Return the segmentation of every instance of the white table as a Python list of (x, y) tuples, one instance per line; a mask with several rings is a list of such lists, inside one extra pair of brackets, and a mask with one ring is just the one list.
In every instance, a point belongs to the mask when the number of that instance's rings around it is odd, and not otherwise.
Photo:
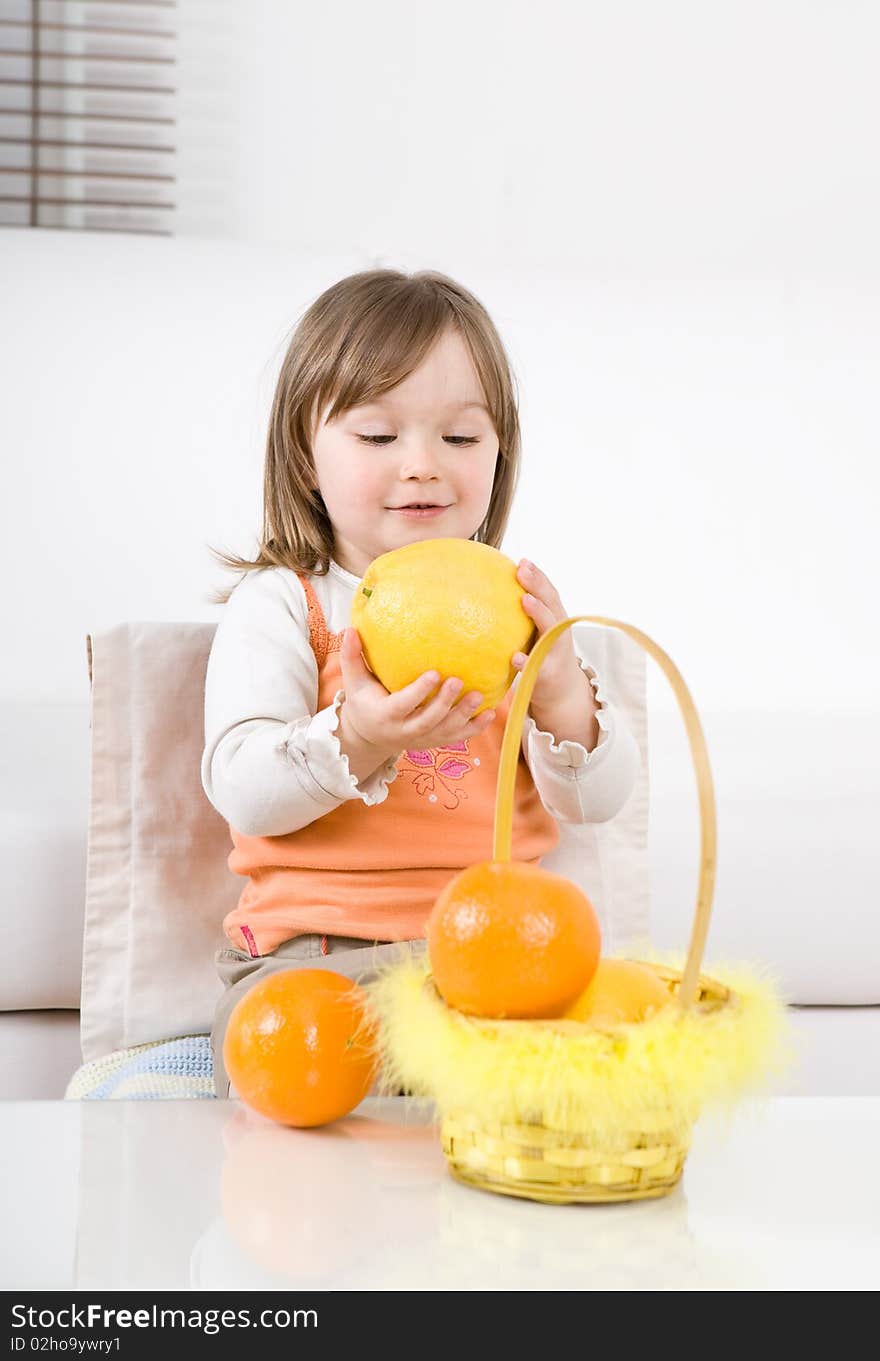
[(429, 1104), (410, 1100), (369, 1098), (346, 1120), (313, 1132), (284, 1129), (248, 1112), (238, 1101), (0, 1102), (0, 1156), (5, 1175), (0, 1282), (2, 1289), (354, 1289), (361, 1290), (516, 1289), (697, 1290), (876, 1289), (880, 1284), (880, 1181), (873, 1173), (880, 1141), (880, 1099), (786, 1097), (738, 1110), (728, 1130), (704, 1116), (698, 1124), (681, 1184), (665, 1199), (607, 1206), (551, 1206), (465, 1188), (449, 1175)]

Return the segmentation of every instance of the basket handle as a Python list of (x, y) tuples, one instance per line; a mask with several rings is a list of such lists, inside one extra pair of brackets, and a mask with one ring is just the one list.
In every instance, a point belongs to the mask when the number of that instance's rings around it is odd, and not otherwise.
[(677, 997), (682, 1008), (690, 1007), (696, 995), (699, 972), (708, 932), (715, 878), (717, 847), (716, 814), (713, 784), (705, 739), (695, 706), (683, 678), (671, 659), (652, 639), (636, 628), (620, 621), (598, 616), (573, 616), (558, 622), (537, 640), (522, 671), (516, 693), (507, 716), (500, 758), (496, 795), (493, 860), (511, 860), (514, 789), (524, 720), (541, 664), (558, 637), (575, 623), (582, 622), (614, 627), (629, 635), (653, 657), (670, 681), (685, 722), (697, 782), (701, 825), (701, 845), (699, 879), (695, 913), (687, 959)]

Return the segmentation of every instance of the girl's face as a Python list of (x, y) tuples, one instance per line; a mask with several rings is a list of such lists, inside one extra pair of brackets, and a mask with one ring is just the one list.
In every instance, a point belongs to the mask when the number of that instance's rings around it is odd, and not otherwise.
[[(449, 537), (471, 538), (488, 512), (499, 446), (476, 371), (464, 341), (453, 328), (441, 335), (419, 368), (377, 401), (347, 410), (328, 424), (322, 412), (312, 442), (318, 485), (334, 530), (334, 558), (343, 568), (361, 577), (373, 559), (390, 550), (423, 539)], [(444, 508), (422, 518), (403, 513), (399, 508), (413, 503), (437, 505)]]

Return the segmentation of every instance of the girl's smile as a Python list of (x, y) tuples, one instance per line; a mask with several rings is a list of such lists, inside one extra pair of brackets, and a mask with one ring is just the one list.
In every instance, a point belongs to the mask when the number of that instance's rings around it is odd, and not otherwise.
[(433, 519), (444, 513), (449, 507), (444, 505), (414, 506), (407, 505), (399, 507), (389, 507), (391, 511), (409, 519)]

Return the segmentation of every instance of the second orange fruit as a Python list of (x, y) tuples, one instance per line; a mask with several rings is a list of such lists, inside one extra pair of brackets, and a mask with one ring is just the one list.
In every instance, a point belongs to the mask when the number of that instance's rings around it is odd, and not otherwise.
[(486, 861), (467, 867), (452, 879), (438, 897), (428, 921), (426, 934), (433, 981), (446, 1003), (467, 1014), (497, 1018), (537, 1018), (558, 1016), (587, 987), (597, 967), (601, 945), (600, 927), (592, 904), (577, 884), (534, 865), (516, 861)]
[(631, 1024), (648, 1020), (671, 1001), (671, 993), (658, 975), (635, 961), (609, 958), (600, 961), (592, 981), (585, 990), (565, 1012), (566, 1018), (581, 1021), (596, 1027), (611, 1027), (623, 1023)]
[(263, 1115), (282, 1124), (304, 1127), (322, 1125), (347, 1114), (366, 1097), (377, 1071), (374, 1024), (366, 1009), (366, 995), (354, 981), (333, 971), (317, 969), (286, 969), (271, 973), (247, 991), (231, 1012), (224, 1039), (223, 1058), (230, 1080), (244, 1103)]

